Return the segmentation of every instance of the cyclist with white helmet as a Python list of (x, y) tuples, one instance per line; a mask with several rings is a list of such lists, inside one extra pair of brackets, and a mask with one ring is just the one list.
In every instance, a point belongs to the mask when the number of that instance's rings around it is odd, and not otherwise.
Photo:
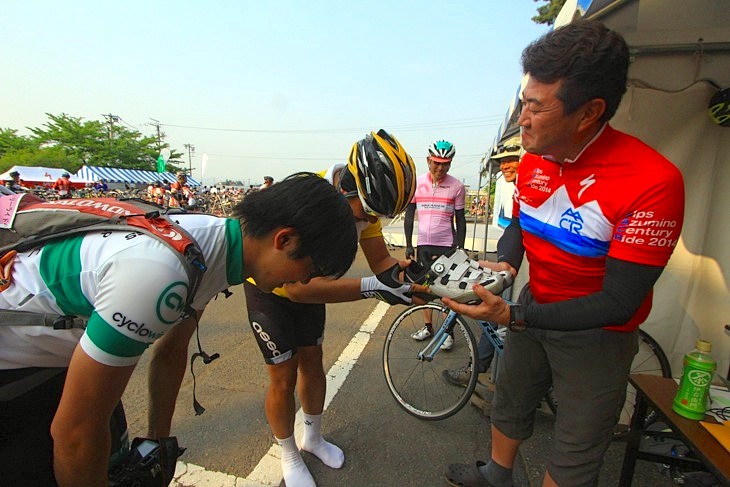
[[(439, 140), (428, 145), (428, 172), (418, 177), (414, 197), (406, 210), (404, 226), (406, 245), (406, 258), (411, 259), (414, 255), (412, 240), (414, 216), (418, 213), (418, 234), (417, 261), (426, 268), (430, 267), (433, 261), (442, 255), (452, 253), (455, 248), (463, 248), (466, 234), (465, 203), (465, 187), (459, 180), (447, 174), (456, 151), (451, 141)], [(424, 310), (424, 327), (411, 336), (416, 340), (424, 340), (433, 336), (432, 315), (431, 310)], [(441, 348), (448, 351), (453, 345), (453, 336), (448, 336)]]
[[(325, 303), (344, 302), (374, 297), (392, 304), (411, 304), (411, 292), (426, 292), (425, 287), (401, 283), (393, 276), (410, 263), (390, 256), (383, 238), (379, 216), (395, 216), (404, 211), (412, 197), (415, 187), (415, 169), (412, 159), (392, 135), (380, 129), (354, 144), (347, 164), (336, 164), (320, 174), (345, 196), (351, 207), (362, 250), (374, 275), (360, 279), (313, 279), (308, 283), (290, 283), (271, 293), (264, 292), (248, 281), (244, 284), (250, 323), (267, 365), (270, 382), (266, 395), (265, 410), (270, 428), (281, 448), (281, 468), (287, 487), (315, 486), (315, 482), (300, 455), (300, 449), (312, 453), (331, 468), (340, 469), (344, 463), (344, 452), (322, 438), (321, 421), (326, 389), (326, 378), (322, 363), (322, 348), (325, 320)], [(304, 416), (304, 436), (297, 441), (294, 437), (295, 407), (294, 392), (298, 382), (297, 390)]]

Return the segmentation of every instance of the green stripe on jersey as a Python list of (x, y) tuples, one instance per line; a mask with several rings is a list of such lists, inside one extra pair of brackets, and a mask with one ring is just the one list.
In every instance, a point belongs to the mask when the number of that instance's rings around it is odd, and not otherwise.
[(94, 311), (87, 325), (86, 334), (96, 347), (105, 352), (111, 355), (119, 357), (133, 357), (140, 356), (150, 344), (136, 341), (117, 331), (116, 327), (109, 324)]
[(80, 251), (83, 235), (45, 245), (41, 253), (40, 266), (41, 277), (48, 288), (54, 296), (57, 304), (64, 314), (79, 314), (88, 317), (94, 309), (81, 290), (80, 276), (82, 268)]
[(243, 282), (243, 250), (242, 233), (239, 221), (234, 219), (226, 219), (226, 241), (227, 245), (226, 254), (226, 271), (228, 284), (235, 285), (239, 284)]

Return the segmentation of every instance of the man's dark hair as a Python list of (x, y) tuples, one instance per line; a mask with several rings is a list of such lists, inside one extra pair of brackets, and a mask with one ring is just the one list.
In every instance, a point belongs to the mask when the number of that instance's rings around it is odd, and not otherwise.
[(278, 228), (294, 228), (300, 239), (300, 247), (290, 256), (296, 259), (311, 256), (318, 276), (341, 277), (350, 267), (355, 257), (358, 237), (351, 208), (344, 196), (335, 189), (328, 181), (313, 173), (300, 172), (292, 175), (263, 191), (248, 194), (233, 210), (233, 216), (243, 222), (243, 234), (255, 238), (261, 237)]
[(579, 20), (548, 33), (528, 46), (522, 53), (522, 70), (541, 83), (552, 83), (564, 80), (556, 97), (564, 104), (565, 114), (571, 114), (587, 101), (596, 98), (605, 99), (606, 109), (600, 120), (604, 123), (613, 117), (625, 91), (629, 61), (629, 51), (626, 43), (621, 35), (608, 29), (599, 21)]

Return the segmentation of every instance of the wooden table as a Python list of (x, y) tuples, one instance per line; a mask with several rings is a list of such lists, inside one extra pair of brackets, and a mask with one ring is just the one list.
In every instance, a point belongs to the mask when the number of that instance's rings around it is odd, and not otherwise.
[[(620, 480), (620, 486), (630, 486), (632, 479), (636, 460), (641, 459), (668, 464), (689, 465), (696, 469), (705, 469), (711, 471), (723, 484), (730, 485), (730, 453), (697, 421), (685, 418), (672, 411), (672, 404), (678, 388), (674, 379), (651, 375), (632, 374), (628, 380), (635, 388), (637, 393), (635, 411), (632, 422)], [(639, 445), (643, 432), (642, 427), (649, 407), (655, 410), (661, 418), (672, 430), (673, 436), (681, 440), (692, 450), (699, 461), (661, 455), (639, 451)], [(716, 422), (713, 418), (707, 416), (705, 421)]]

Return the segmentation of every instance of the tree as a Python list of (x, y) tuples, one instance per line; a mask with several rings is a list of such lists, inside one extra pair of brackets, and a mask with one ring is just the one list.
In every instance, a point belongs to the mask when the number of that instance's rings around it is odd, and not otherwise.
[(92, 121), (82, 122), (80, 117), (73, 117), (66, 114), (54, 115), (47, 113), (49, 120), (43, 127), (29, 128), (43, 148), (58, 148), (71, 160), (75, 162), (74, 167), (68, 169), (72, 171), (78, 170), (83, 164), (89, 164), (92, 158), (102, 150), (104, 131), (100, 121)]
[(37, 143), (28, 137), (17, 135), (17, 130), (8, 128), (0, 129), (0, 157), (9, 152), (34, 148), (37, 147)]
[(0, 172), (3, 172), (16, 165), (37, 167), (39, 166), (65, 169), (75, 173), (81, 166), (77, 164), (75, 160), (69, 157), (60, 147), (34, 148), (24, 148), (9, 152), (0, 157)]
[[(122, 125), (95, 120), (83, 121), (81, 117), (74, 117), (63, 113), (59, 115), (47, 114), (49, 121), (40, 127), (28, 128), (33, 135), (20, 137), (15, 129), (0, 129), (0, 170), (5, 170), (14, 165), (61, 167), (75, 173), (84, 165), (147, 170), (155, 171), (160, 148), (169, 148), (170, 145), (154, 136), (144, 136), (139, 131), (127, 128)], [(167, 170), (174, 172), (184, 167), (183, 154), (171, 149), (171, 156), (167, 163)]]
[(243, 182), (239, 180), (225, 179), (225, 180), (220, 182), (221, 185), (226, 186), (244, 186)]
[(538, 14), (530, 19), (537, 23), (540, 24), (554, 25), (553, 24), (558, 14), (565, 3), (566, 0), (533, 0), (536, 2), (548, 2), (548, 3), (537, 8)]
[[(74, 117), (64, 113), (57, 115), (47, 113), (49, 121), (40, 127), (30, 129), (42, 148), (60, 148), (73, 163), (68, 166), (69, 170), (76, 171), (84, 164), (96, 166), (118, 167), (130, 169), (155, 170), (159, 152), (157, 138), (153, 136), (144, 136), (138, 131), (96, 120), (82, 121), (82, 117)], [(180, 164), (181, 152), (172, 151), (168, 164), (171, 171), (177, 170), (176, 163)], [(166, 143), (162, 143), (163, 148), (170, 146)]]

